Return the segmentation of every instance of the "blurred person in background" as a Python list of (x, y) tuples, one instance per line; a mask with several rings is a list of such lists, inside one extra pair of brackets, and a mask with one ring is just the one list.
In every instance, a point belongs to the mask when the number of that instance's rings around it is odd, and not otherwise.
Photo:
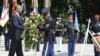
[(56, 30), (55, 34), (56, 38), (57, 48), (57, 52), (61, 52), (62, 50), (62, 26), (63, 28), (62, 22), (60, 17), (57, 17), (56, 26), (55, 25)]

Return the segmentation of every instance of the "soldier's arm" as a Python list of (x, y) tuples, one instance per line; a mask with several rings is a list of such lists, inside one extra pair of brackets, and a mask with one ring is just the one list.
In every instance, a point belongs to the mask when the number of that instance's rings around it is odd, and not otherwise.
[(89, 30), (91, 31), (92, 35), (96, 35), (94, 31), (93, 30), (93, 22), (91, 22), (90, 25)]
[(49, 27), (47, 28), (51, 29), (55, 27), (55, 24), (53, 19), (49, 21)]

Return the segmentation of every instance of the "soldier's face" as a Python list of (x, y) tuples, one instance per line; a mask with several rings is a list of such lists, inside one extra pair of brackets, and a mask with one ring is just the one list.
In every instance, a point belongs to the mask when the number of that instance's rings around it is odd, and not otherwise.
[(70, 21), (72, 24), (73, 20), (73, 15), (69, 15), (67, 18), (69, 23)]
[(73, 19), (73, 15), (69, 15), (68, 18), (69, 19)]
[(97, 14), (94, 16), (95, 20), (99, 20), (100, 18), (100, 16)]

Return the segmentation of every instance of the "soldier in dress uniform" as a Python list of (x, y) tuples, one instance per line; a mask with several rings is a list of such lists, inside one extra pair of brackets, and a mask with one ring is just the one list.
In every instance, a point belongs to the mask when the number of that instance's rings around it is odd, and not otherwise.
[[(45, 34), (44, 41), (44, 45), (42, 53), (42, 56), (44, 56), (46, 52), (46, 55), (47, 56), (55, 56), (54, 53), (54, 39), (55, 41), (54, 34), (54, 21), (50, 14), (50, 9), (48, 8), (44, 8), (42, 11), (45, 19), (44, 28)], [(46, 47), (47, 49), (47, 54), (46, 51)], [(47, 48), (47, 44), (48, 42), (48, 46)]]
[[(100, 15), (99, 13), (95, 13), (94, 15), (94, 19), (93, 20), (90, 24), (90, 29), (93, 34), (93, 36), (97, 39), (95, 40), (99, 40), (99, 41), (97, 41), (100, 45)], [(94, 52), (95, 56), (100, 56), (100, 48), (98, 49), (97, 45), (94, 44), (96, 44), (95, 41), (93, 41), (94, 45)], [(93, 40), (93, 39), (92, 38), (92, 40)], [(99, 51), (98, 52), (98, 50), (99, 50)]]
[(75, 48), (75, 43), (77, 39), (75, 36), (75, 32), (76, 30), (74, 28), (73, 17), (73, 13), (70, 13), (67, 17), (67, 21), (68, 21), (66, 25), (63, 27), (65, 27), (67, 31), (68, 41), (68, 56), (74, 56)]

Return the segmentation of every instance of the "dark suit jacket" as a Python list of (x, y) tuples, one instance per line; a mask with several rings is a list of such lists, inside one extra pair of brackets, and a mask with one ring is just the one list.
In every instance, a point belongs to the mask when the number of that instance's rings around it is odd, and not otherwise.
[(21, 19), (19, 18), (21, 17), (17, 17), (19, 16), (15, 13), (10, 20), (11, 20), (11, 33), (12, 39), (20, 40), (21, 39), (21, 35), (24, 29), (23, 23)]

